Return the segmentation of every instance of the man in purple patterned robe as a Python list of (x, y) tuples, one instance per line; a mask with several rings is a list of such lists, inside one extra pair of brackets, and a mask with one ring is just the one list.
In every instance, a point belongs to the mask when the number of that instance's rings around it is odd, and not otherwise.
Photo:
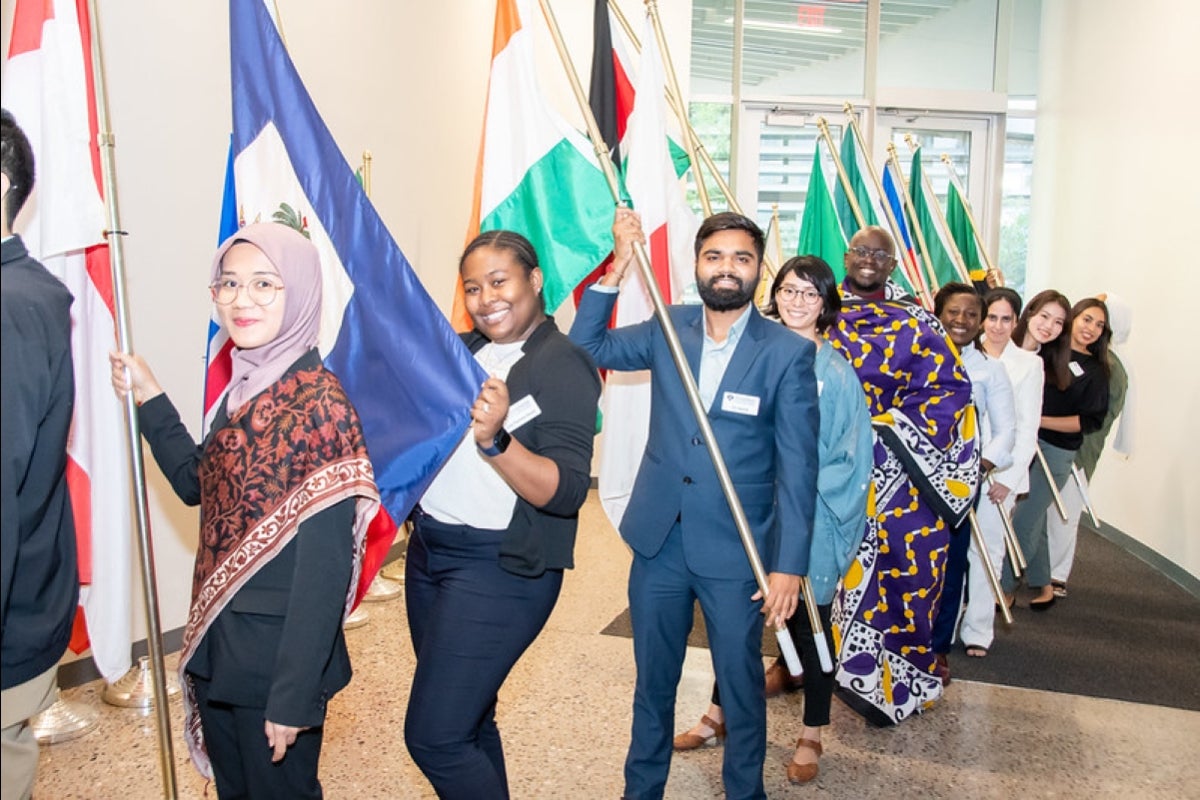
[(872, 485), (865, 538), (845, 577), (833, 613), (839, 655), (838, 694), (847, 704), (876, 725), (892, 725), (932, 705), (943, 693), (932, 648), (932, 624), (939, 604), (950, 533), (967, 516), (979, 482), (979, 464), (970, 381), (936, 318), (920, 307), (889, 278), (896, 264), (893, 239), (885, 230), (874, 226), (861, 229), (852, 239), (844, 260), (847, 276), (842, 286), (843, 308), (836, 326), (827, 333), (832, 344), (851, 362), (864, 387), (875, 433)]

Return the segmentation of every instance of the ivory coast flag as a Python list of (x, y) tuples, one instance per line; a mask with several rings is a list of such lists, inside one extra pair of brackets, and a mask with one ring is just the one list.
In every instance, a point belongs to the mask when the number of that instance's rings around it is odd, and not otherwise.
[(90, 644), (96, 669), (111, 683), (121, 677), (130, 667), (131, 621), (131, 478), (123, 408), (111, 386), (107, 351), (116, 348), (112, 281), (107, 244), (104, 239), (105, 218), (96, 135), (96, 104), (91, 72), (88, 4), (83, 0), (17, 0), (13, 13), (11, 42), (4, 66), (2, 101), (29, 138), (34, 152), (37, 177), (34, 190), (15, 223), (30, 253), (67, 286), (74, 298), (71, 312), (76, 398), (68, 449), (68, 480), (79, 548), (80, 599), (87, 630), (78, 624), (70, 646), (79, 653)]
[[(634, 209), (639, 212), (656, 281), (666, 304), (695, 296), (693, 241), (700, 223), (687, 204), (668, 137), (668, 116), (665, 101), (664, 66), (648, 16), (633, 104), (622, 145), (626, 153), (624, 180)], [(598, 490), (601, 503), (614, 527), (620, 525), (645, 448), (648, 435), (651, 390), (649, 371), (625, 372), (615, 371), (607, 373), (602, 404), (604, 434), (599, 445)], [(639, 269), (631, 269), (624, 281), (615, 312), (616, 328), (650, 319), (654, 309)]]
[[(505, 229), (521, 233), (534, 244), (544, 276), (543, 289), (547, 311), (554, 311), (612, 249), (613, 198), (589, 141), (550, 108), (541, 94), (536, 77), (531, 30), (524, 25), (533, 15), (519, 13), (517, 0), (497, 0), (492, 63), (476, 177), (472, 214), (467, 233), (468, 242), (482, 231)], [(451, 320), (457, 330), (470, 329), (460, 282), (457, 286)], [(520, 2), (522, 8), (529, 9), (529, 2)]]

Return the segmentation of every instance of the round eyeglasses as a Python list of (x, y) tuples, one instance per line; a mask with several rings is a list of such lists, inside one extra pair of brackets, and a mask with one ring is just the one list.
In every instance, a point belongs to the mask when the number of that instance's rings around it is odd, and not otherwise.
[(210, 289), (213, 301), (219, 305), (229, 305), (233, 303), (243, 288), (251, 302), (258, 306), (263, 307), (271, 305), (279, 292), (284, 291), (284, 287), (264, 278), (256, 278), (244, 284), (232, 279), (223, 279), (210, 284)]
[(881, 249), (872, 249), (861, 246), (849, 248), (849, 251), (858, 257), (872, 261), (876, 263), (887, 263), (893, 259), (893, 255), (889, 251)]
[(784, 302), (792, 302), (798, 298), (806, 304), (814, 304), (821, 300), (821, 293), (814, 289), (801, 289), (790, 286), (784, 286), (777, 289), (777, 294)]

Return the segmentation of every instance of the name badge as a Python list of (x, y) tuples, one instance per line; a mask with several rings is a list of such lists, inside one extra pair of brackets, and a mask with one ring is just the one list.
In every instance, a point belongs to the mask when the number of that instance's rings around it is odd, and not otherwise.
[(1071, 373), (1076, 377), (1082, 377), (1084, 374), (1084, 369), (1079, 363), (1074, 361), (1070, 361), (1068, 365)]
[(817, 380), (818, 397), (822, 394), (824, 386), (824, 382), (821, 380)]
[(732, 413), (753, 416), (757, 416), (760, 402), (760, 398), (750, 395), (746, 395), (733, 392), (725, 392), (722, 397), (722, 410)]
[(503, 427), (510, 432), (517, 430), (523, 425), (540, 415), (541, 409), (532, 395), (528, 395), (509, 406), (510, 407)]

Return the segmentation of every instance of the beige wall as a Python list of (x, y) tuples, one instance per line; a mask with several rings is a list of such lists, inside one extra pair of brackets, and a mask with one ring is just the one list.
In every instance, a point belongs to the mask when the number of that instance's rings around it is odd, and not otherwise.
[(1101, 517), (1195, 575), (1200, 576), (1200, 473), (1195, 462), (1200, 443), (1195, 421), (1200, 415), (1200, 377), (1186, 339), (1195, 320), (1199, 256), (1190, 253), (1200, 211), (1200, 155), (1195, 147), (1200, 126), (1200, 6), (1168, 0), (1046, 0), (1043, 13), (1029, 277), (1031, 291), (1052, 286), (1074, 300), (1102, 291), (1117, 292), (1134, 306), (1133, 332), (1126, 349), (1137, 383), (1136, 450), (1129, 460), (1108, 451), (1097, 469), (1092, 495)]

